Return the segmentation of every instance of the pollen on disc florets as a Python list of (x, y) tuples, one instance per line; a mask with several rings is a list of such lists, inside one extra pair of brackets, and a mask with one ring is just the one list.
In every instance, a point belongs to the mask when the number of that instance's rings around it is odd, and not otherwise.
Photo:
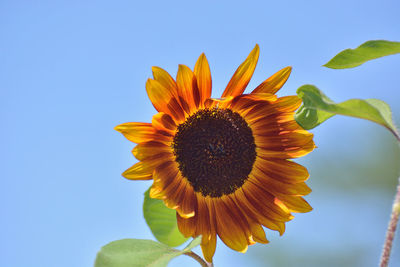
[(221, 109), (217, 108), (209, 109), (205, 108), (198, 111), (186, 119), (183, 123), (178, 126), (176, 133), (174, 137), (172, 147), (182, 175), (186, 178), (193, 187), (196, 192), (201, 192), (202, 196), (220, 197), (234, 192), (243, 185), (251, 171), (256, 157), (256, 148), (252, 131), (245, 120), (237, 113), (229, 109)]

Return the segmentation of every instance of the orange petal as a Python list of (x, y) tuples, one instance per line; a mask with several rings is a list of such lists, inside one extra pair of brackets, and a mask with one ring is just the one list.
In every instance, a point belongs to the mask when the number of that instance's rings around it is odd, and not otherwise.
[(299, 108), (302, 102), (301, 98), (297, 97), (299, 96), (291, 95), (293, 96), (286, 96), (278, 98), (276, 102), (274, 103), (276, 106), (277, 110), (278, 110), (281, 112), (293, 112)]
[(265, 136), (255, 135), (256, 152), (259, 157), (266, 159), (275, 158), (286, 159), (298, 157), (303, 156), (307, 154), (312, 151), (315, 147), (313, 140), (313, 135), (303, 130), (301, 131), (289, 132), (278, 135)]
[(167, 184), (163, 191), (165, 197), (163, 198), (166, 206), (172, 209), (177, 209), (182, 201), (182, 200), (184, 196), (183, 192), (184, 192), (186, 185), (186, 183), (182, 182), (182, 177), (181, 177), (178, 172), (178, 176), (174, 179), (172, 180), (170, 184)]
[(178, 212), (176, 214), (177, 218), (177, 222), (179, 231), (186, 237), (193, 237), (195, 232), (196, 225), (195, 224), (195, 217), (185, 218), (181, 217)]
[[(154, 80), (158, 81), (162, 86), (170, 90), (171, 93), (174, 97), (170, 104), (171, 108), (173, 108), (178, 105), (181, 106), (181, 104), (179, 100), (178, 87), (174, 79), (170, 76), (168, 72), (167, 72), (161, 68), (157, 67), (152, 67), (153, 74)], [(183, 112), (183, 108), (179, 109)], [(184, 117), (181, 118), (184, 119)]]
[(177, 210), (180, 215), (185, 218), (194, 217), (197, 204), (197, 200), (193, 190), (190, 184), (185, 181), (181, 175), (174, 161), (167, 161), (160, 165), (154, 170), (153, 177), (154, 181), (153, 186), (163, 192), (157, 192), (157, 196), (161, 196), (165, 203), (167, 207)]
[(183, 197), (177, 209), (178, 213), (184, 218), (189, 218), (194, 216), (197, 209), (197, 198), (193, 190), (192, 186), (188, 183), (186, 183), (185, 189), (183, 193)]
[(185, 111), (189, 114), (196, 109), (199, 105), (200, 101), (200, 97), (199, 90), (197, 86), (197, 82), (196, 77), (189, 67), (185, 65), (180, 65), (178, 70), (176, 79), (178, 88), (179, 99)]
[(176, 168), (176, 164), (171, 158), (165, 160), (159, 165), (157, 167), (154, 171), (153, 176), (154, 181), (157, 185), (157, 187), (159, 187), (163, 189), (164, 190), (168, 185), (172, 183), (173, 179), (174, 181), (178, 175), (179, 171), (177, 167)]
[(155, 168), (153, 172), (153, 184), (150, 191), (150, 198), (165, 199), (166, 197), (166, 188), (176, 188), (179, 184), (180, 181), (176, 178), (179, 172), (175, 165), (175, 162), (171, 160), (162, 163)]
[(275, 116), (272, 118), (263, 120), (259, 120), (255, 122), (250, 124), (252, 130), (255, 136), (256, 135), (276, 135), (289, 132), (290, 131), (303, 130), (292, 117), (289, 121), (278, 121), (279, 117)]
[(237, 96), (238, 98), (250, 100), (255, 101), (267, 101), (268, 103), (276, 101), (278, 99), (276, 95), (268, 93), (254, 93), (250, 94), (244, 94)]
[(184, 116), (182, 108), (178, 102), (177, 97), (173, 93), (170, 88), (164, 87), (161, 83), (156, 80), (148, 79), (146, 83), (146, 90), (151, 101), (156, 110), (162, 112), (166, 113), (178, 120), (183, 120)]
[(235, 202), (236, 202), (238, 207), (242, 210), (242, 212), (261, 224), (268, 228), (272, 230), (278, 231), (282, 235), (285, 230), (285, 226), (283, 222), (270, 219), (275, 215), (270, 215), (269, 212), (263, 212), (266, 208), (257, 208), (257, 204), (253, 205), (244, 193), (242, 189), (240, 189), (235, 192), (234, 197)]
[(252, 91), (252, 95), (254, 93), (268, 93), (275, 94), (285, 83), (289, 77), (292, 69), (293, 68), (289, 66), (282, 69), (270, 77), (262, 83), (256, 88)]
[[(198, 196), (198, 210), (197, 217), (198, 223), (197, 221), (196, 235), (202, 234), (202, 240), (201, 246), (203, 253), (204, 257), (208, 262), (212, 262), (213, 255), (214, 255), (216, 247), (216, 214), (214, 206), (214, 200), (210, 197), (205, 197)], [(202, 233), (204, 230), (205, 234)]]
[[(206, 261), (211, 262), (216, 248), (216, 214), (214, 206), (214, 201), (209, 197), (204, 198), (198, 197), (198, 199), (202, 199), (206, 202), (206, 206), (202, 205), (199, 201), (198, 209), (199, 207), (199, 215), (198, 213), (199, 219), (198, 224), (204, 221), (200, 218), (200, 217), (202, 213), (200, 215), (200, 211), (203, 212), (202, 207), (203, 206), (204, 212), (208, 213), (208, 216), (205, 213), (204, 217), (208, 217), (209, 218), (209, 219), (208, 223), (204, 224), (205, 225), (209, 226), (209, 235), (206, 235), (202, 237), (202, 241), (201, 246)], [(198, 230), (200, 226), (198, 226)]]
[(212, 83), (211, 74), (208, 62), (206, 57), (204, 53), (202, 53), (198, 59), (195, 65), (194, 69), (194, 73), (196, 77), (197, 81), (197, 85), (199, 90), (200, 98), (200, 104), (203, 108), (205, 100), (211, 97)]
[(301, 165), (296, 163), (292, 161), (279, 159), (264, 159), (258, 156), (255, 163), (259, 169), (269, 177), (285, 183), (298, 183), (303, 182), (307, 180), (309, 176), (307, 169)]
[(262, 124), (279, 124), (286, 123), (292, 121), (294, 121), (294, 112), (280, 112), (273, 108), (267, 109), (262, 110), (264, 105), (260, 104), (261, 105), (257, 105), (250, 109), (250, 111), (242, 112), (241, 113), (244, 118), (248, 123), (250, 125), (254, 125), (259, 123)]
[(288, 195), (299, 195), (303, 196), (309, 194), (311, 190), (304, 182), (296, 183), (297, 184), (290, 183), (286, 183), (282, 182), (277, 179), (272, 178), (268, 176), (263, 172), (262, 172), (256, 164), (253, 168), (251, 176), (255, 179), (250, 179), (254, 184), (268, 192), (272, 195), (276, 196), (276, 193)]
[(205, 108), (207, 108), (211, 109), (215, 107), (224, 108), (226, 108), (230, 106), (231, 102), (233, 99), (233, 97), (228, 97), (226, 98), (212, 98), (206, 99), (205, 103), (204, 104)]
[(255, 142), (256, 146), (261, 148), (273, 150), (284, 150), (291, 147), (298, 147), (302, 146), (308, 142), (313, 139), (313, 134), (304, 130), (300, 130), (302, 131), (289, 132), (278, 135), (255, 135)]
[(248, 202), (250, 204), (257, 210), (262, 214), (267, 217), (276, 221), (286, 222), (292, 219), (292, 215), (286, 211), (282, 209), (274, 203), (275, 199), (273, 195), (266, 191), (262, 189), (257, 185), (256, 185), (250, 181), (251, 176), (247, 182), (242, 186), (244, 195)]
[(241, 114), (244, 112), (242, 111), (252, 110), (256, 105), (260, 105), (261, 103), (258, 101), (254, 101), (254, 99), (251, 99), (247, 97), (243, 97), (246, 95), (241, 95), (234, 97), (230, 103), (229, 108)]
[(190, 184), (184, 180), (179, 173), (174, 179), (174, 180), (164, 185), (164, 196), (165, 194), (164, 202), (168, 208), (176, 209), (180, 216), (184, 218), (189, 218), (195, 216), (196, 211), (197, 207), (197, 198)]
[(161, 112), (159, 112), (152, 117), (152, 126), (156, 129), (160, 131), (164, 131), (170, 133), (168, 134), (174, 135), (175, 133), (176, 127), (177, 127), (175, 122), (174, 121), (171, 117), (171, 116), (165, 113)]
[(277, 100), (277, 96), (276, 95), (268, 94), (244, 94), (234, 97), (234, 98), (231, 102), (230, 107), (231, 109), (241, 113), (241, 110), (249, 110), (249, 111), (257, 105), (263, 104), (264, 105), (275, 102)]
[(198, 193), (196, 193), (197, 205), (197, 210), (196, 217), (198, 221), (197, 222), (195, 236), (201, 235), (203, 236), (203, 240), (205, 239), (209, 240), (211, 232), (210, 219), (210, 211), (204, 196)]
[(229, 211), (233, 211), (234, 213), (238, 215), (237, 217), (236, 215), (236, 223), (240, 225), (243, 230), (247, 240), (248, 245), (252, 245), (256, 243), (253, 238), (250, 227), (252, 227), (249, 225), (250, 219), (249, 221), (245, 214), (244, 215), (238, 206), (237, 208), (237, 206), (233, 199), (230, 195), (227, 195), (223, 200), (227, 207)]
[(260, 104), (253, 107), (246, 113), (245, 118), (249, 123), (253, 123), (259, 120), (268, 120), (270, 115), (280, 116), (284, 113), (290, 113), (292, 118), (294, 119), (294, 111), (298, 109), (301, 104), (301, 99), (296, 96), (286, 96), (284, 97), (278, 98), (275, 102), (271, 103), (265, 102), (264, 104)]
[(249, 223), (251, 233), (254, 241), (257, 242), (265, 244), (269, 243), (269, 242), (266, 238), (265, 233), (261, 225), (253, 220), (249, 219), (248, 223)]
[(227, 86), (222, 95), (222, 97), (235, 96), (239, 95), (243, 93), (251, 78), (255, 69), (258, 60), (259, 54), (259, 47), (260, 46), (256, 45), (244, 62), (240, 65), (229, 82)]
[(236, 209), (231, 210), (232, 206), (228, 207), (224, 200), (215, 197), (214, 201), (215, 205), (217, 228), (217, 232), (221, 239), (226, 245), (232, 249), (243, 253), (247, 251), (248, 245), (247, 237), (246, 232), (250, 231), (244, 227), (242, 220), (242, 216), (240, 210)]
[(256, 150), (257, 156), (261, 157), (265, 159), (289, 159), (301, 157), (306, 155), (315, 149), (315, 145), (312, 139), (309, 142), (304, 144), (301, 146), (286, 148), (283, 150), (271, 150), (260, 147), (256, 147)]

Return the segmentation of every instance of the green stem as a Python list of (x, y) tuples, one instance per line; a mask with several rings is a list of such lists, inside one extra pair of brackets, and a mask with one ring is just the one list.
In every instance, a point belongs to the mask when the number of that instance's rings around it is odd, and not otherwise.
[(195, 253), (191, 251), (187, 252), (186, 252), (183, 254), (193, 258), (194, 259), (198, 262), (199, 262), (202, 267), (213, 267), (213, 263), (209, 263), (205, 261), (205, 260)]
[(387, 267), (389, 262), (390, 254), (392, 249), (392, 245), (394, 238), (400, 214), (400, 176), (399, 179), (399, 183), (398, 181), (397, 191), (393, 204), (391, 216), (386, 234), (386, 237), (384, 246), (380, 262), (380, 267)]

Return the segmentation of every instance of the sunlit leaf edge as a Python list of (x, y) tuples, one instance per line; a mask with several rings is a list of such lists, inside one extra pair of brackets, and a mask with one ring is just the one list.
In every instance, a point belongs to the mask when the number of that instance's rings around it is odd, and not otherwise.
[(382, 57), (395, 54), (400, 53), (400, 42), (389, 41), (385, 40), (372, 40), (364, 43), (354, 49), (346, 49), (342, 51), (335, 56), (323, 66), (328, 68), (335, 69), (340, 69), (353, 68), (362, 65), (368, 61), (376, 59)]
[(161, 243), (152, 240), (142, 239), (123, 239), (111, 242), (101, 248), (101, 249), (97, 254), (94, 267), (124, 267), (128, 266), (135, 267), (166, 267), (170, 260), (176, 257), (191, 251), (195, 247), (199, 245), (201, 241), (201, 235), (191, 241), (183, 250), (178, 250)]

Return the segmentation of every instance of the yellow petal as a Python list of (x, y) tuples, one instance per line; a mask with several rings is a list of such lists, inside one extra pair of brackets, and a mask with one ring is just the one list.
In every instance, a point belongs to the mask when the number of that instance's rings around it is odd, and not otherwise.
[(282, 69), (270, 77), (262, 83), (256, 88), (252, 91), (252, 95), (254, 93), (268, 93), (275, 94), (285, 83), (289, 77), (292, 69), (293, 68), (289, 66)]
[(201, 247), (204, 257), (207, 262), (211, 262), (213, 261), (213, 257), (215, 253), (216, 247), (216, 234), (214, 234), (208, 239), (206, 239), (203, 235), (202, 240)]
[(152, 167), (149, 165), (147, 165), (142, 162), (139, 162), (137, 163), (125, 171), (123, 172), (122, 176), (123, 176), (128, 179), (133, 180), (148, 180), (152, 179), (152, 173), (154, 168), (150, 168)]
[(288, 207), (291, 212), (299, 212), (303, 213), (308, 212), (312, 210), (312, 208), (308, 203), (308, 202), (303, 199), (303, 198), (299, 196), (279, 195), (278, 198)]
[(117, 132), (118, 131), (124, 135), (127, 139), (135, 143), (137, 143), (149, 141), (153, 140), (156, 131), (152, 126), (150, 123), (130, 122), (126, 123), (124, 123), (119, 125), (114, 128)]
[(150, 198), (161, 199), (163, 199), (164, 195), (162, 189), (161, 189), (155, 185), (153, 184), (151, 188), (150, 189), (150, 193), (149, 191)]
[(208, 62), (206, 57), (204, 53), (202, 53), (198, 59), (195, 65), (194, 69), (194, 73), (196, 77), (197, 81), (197, 85), (199, 90), (200, 98), (200, 105), (203, 106), (206, 99), (210, 98), (211, 96), (212, 84), (211, 74)]
[(261, 225), (260, 224), (253, 221), (250, 221), (249, 224), (251, 233), (254, 240), (254, 241), (265, 244), (269, 243), (265, 235), (265, 233)]
[(252, 76), (256, 66), (258, 60), (259, 54), (259, 47), (260, 46), (256, 45), (244, 62), (240, 65), (229, 82), (225, 90), (222, 95), (222, 97), (232, 96), (236, 96), (242, 94), (250, 80)]
[(161, 85), (169, 90), (173, 96), (177, 97), (178, 95), (177, 90), (177, 86), (175, 80), (170, 76), (168, 72), (163, 69), (159, 67), (154, 66), (152, 69), (154, 80), (158, 81)]
[(156, 168), (161, 165), (165, 165), (169, 162), (173, 160), (173, 156), (171, 153), (167, 152), (168, 153), (159, 153), (155, 155), (154, 156), (143, 160), (137, 163), (128, 169), (122, 174), (125, 178), (129, 179), (138, 180), (147, 180), (153, 178), (153, 173)]
[(172, 157), (172, 152), (171, 148), (167, 145), (163, 143), (155, 141), (148, 141), (150, 142), (141, 143), (136, 146), (135, 147), (132, 151), (133, 155), (139, 160), (145, 160), (150, 158), (157, 157), (159, 154), (166, 155), (170, 154)]

